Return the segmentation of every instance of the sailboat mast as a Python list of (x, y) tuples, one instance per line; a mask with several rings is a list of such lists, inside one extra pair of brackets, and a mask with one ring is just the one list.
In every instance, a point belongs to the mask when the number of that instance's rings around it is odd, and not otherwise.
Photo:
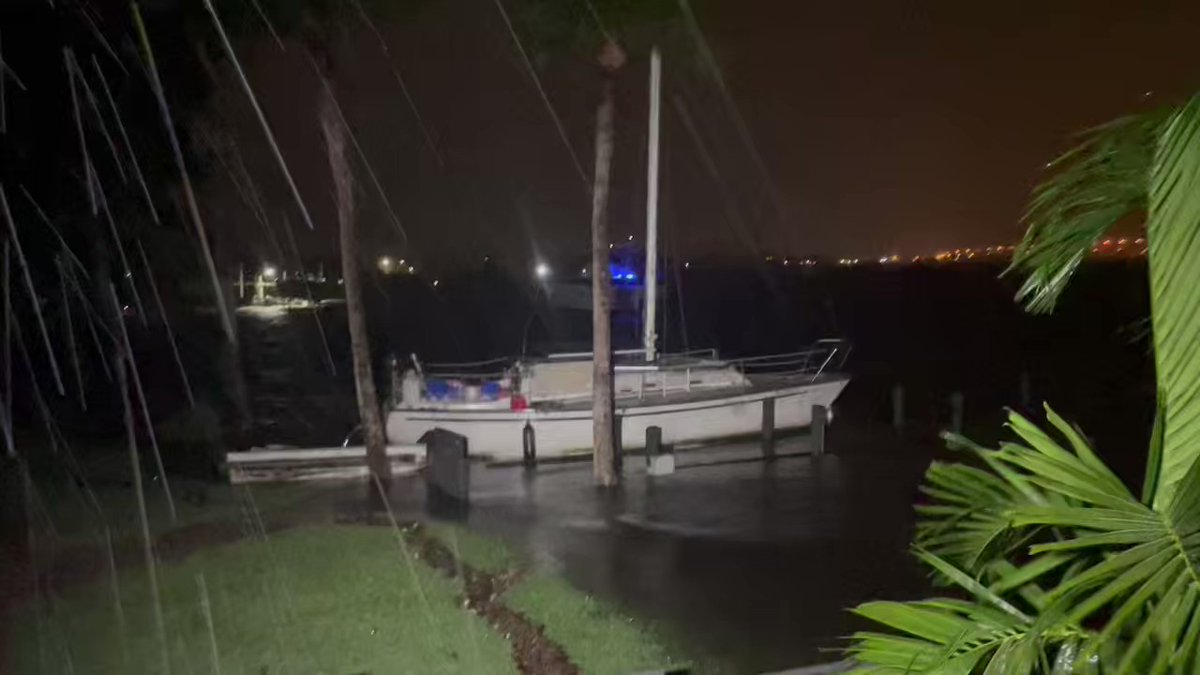
[(654, 47), (651, 52), (650, 71), (647, 190), (646, 240), (644, 286), (645, 309), (643, 338), (646, 362), (656, 361), (657, 289), (657, 261), (658, 235), (657, 231), (658, 201), (661, 66), (661, 57), (658, 48)]

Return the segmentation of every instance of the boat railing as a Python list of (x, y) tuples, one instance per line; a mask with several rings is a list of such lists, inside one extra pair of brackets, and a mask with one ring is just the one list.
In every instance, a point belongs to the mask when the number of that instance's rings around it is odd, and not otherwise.
[[(552, 353), (546, 356), (546, 359), (553, 361), (589, 360), (593, 357), (593, 351), (582, 351), (580, 352), (568, 352)], [(621, 349), (612, 351), (615, 357), (627, 357), (645, 354), (645, 349)]]
[(502, 378), (508, 371), (512, 364), (512, 360), (506, 357), (500, 357), (491, 359), (476, 361), (431, 363), (419, 363), (419, 371), (423, 376), (447, 379), (471, 379), (492, 380)]
[[(654, 363), (645, 363), (627, 358), (613, 366), (616, 374), (637, 375), (632, 388), (624, 387), (615, 392), (617, 400), (625, 400), (738, 386), (750, 386), (749, 376), (767, 376), (815, 381), (823, 374), (841, 369), (849, 355), (852, 346), (842, 340), (826, 339), (818, 341), (812, 348), (787, 353), (728, 359), (719, 359), (716, 349), (702, 349), (661, 355)], [(418, 364), (422, 376), (448, 379), (477, 380), (500, 380), (509, 372), (514, 362), (504, 357), (482, 361)], [(591, 352), (551, 354), (546, 361), (560, 362), (590, 358)], [(591, 396), (590, 391), (556, 393), (549, 398), (560, 401), (585, 400)], [(627, 357), (645, 353), (640, 350), (617, 350), (614, 355)], [(732, 382), (727, 374), (741, 382)]]
[[(643, 399), (649, 396), (666, 396), (673, 393), (684, 393), (729, 387), (731, 383), (724, 377), (706, 377), (705, 373), (734, 370), (741, 379), (741, 387), (749, 386), (750, 382), (747, 376), (758, 375), (793, 378), (815, 382), (822, 374), (840, 369), (849, 355), (851, 345), (839, 339), (824, 339), (815, 343), (812, 348), (793, 352), (725, 360), (719, 359), (715, 350), (698, 350), (677, 354), (663, 355), (657, 363), (616, 364), (616, 373), (636, 374), (636, 387), (615, 392), (617, 399)], [(582, 394), (580, 398), (585, 398), (591, 394)]]
[(810, 349), (786, 353), (742, 358), (728, 361), (746, 375), (763, 374), (783, 376), (792, 376), (809, 375), (813, 381), (826, 372), (841, 369), (849, 355), (851, 346), (844, 341), (836, 339), (824, 339), (819, 341)]
[[(715, 348), (689, 350), (680, 352), (661, 353), (657, 355), (656, 363), (670, 362), (674, 360), (703, 358), (714, 359), (720, 358)], [(555, 361), (590, 360), (593, 356), (593, 352), (589, 351), (571, 352), (553, 353), (546, 356), (546, 360)], [(614, 350), (613, 354), (616, 361), (631, 363), (635, 361), (634, 357), (644, 356), (647, 350), (640, 348), (634, 349), (622, 349)]]

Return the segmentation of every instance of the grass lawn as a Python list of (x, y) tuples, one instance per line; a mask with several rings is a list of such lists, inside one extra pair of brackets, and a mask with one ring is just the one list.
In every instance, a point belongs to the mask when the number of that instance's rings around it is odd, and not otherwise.
[(519, 567), (520, 563), (518, 559), (507, 546), (495, 539), (479, 535), (461, 526), (453, 524), (433, 522), (425, 526), (427, 531), (446, 545), (465, 564), (485, 572), (494, 574), (504, 572)]
[[(505, 604), (545, 628), (546, 635), (563, 647), (574, 663), (586, 673), (601, 675), (641, 672), (685, 662), (666, 643), (655, 629), (607, 604), (583, 593), (556, 577), (536, 573), (526, 576), (503, 596)], [(473, 533), (460, 526), (448, 524), (432, 524), (427, 529), (458, 554), (462, 562), (484, 571), (496, 573), (517, 567), (517, 557), (500, 541)]]
[[(181, 561), (158, 566), (159, 582), (172, 673), (506, 673), (516, 671), (507, 639), (461, 605), (462, 582), (447, 578), (419, 560), (409, 558), (392, 528), (325, 524), (273, 533), (267, 542), (246, 539), (199, 550)], [(119, 571), (120, 606), (114, 603), (112, 583), (106, 574), (51, 601), (29, 606), (10, 616), (4, 672), (161, 673), (162, 657), (146, 570), (132, 567)], [(682, 663), (655, 631), (554, 577), (530, 573), (502, 596), (505, 604), (539, 625), (585, 673), (629, 673)], [(468, 565), (494, 575), (520, 568), (520, 561), (504, 544), (456, 525), (432, 524), (427, 529)], [(234, 492), (220, 488), (204, 507), (181, 511), (181, 521), (196, 522), (238, 515), (239, 503)], [(305, 495), (292, 488), (275, 490), (254, 487), (258, 509), (282, 508)], [(125, 500), (106, 497), (105, 512), (126, 521), (120, 532), (133, 528), (137, 517), (122, 511)], [(214, 627), (210, 636), (200, 589), (202, 577)], [(68, 533), (78, 530), (68, 521), (60, 526)]]
[[(509, 645), (483, 621), (459, 605), (457, 584), (429, 568), (405, 557), (391, 528), (325, 525), (273, 534), (268, 543), (245, 541), (200, 551), (179, 563), (160, 566), (159, 575), (172, 673), (213, 673), (214, 650), (199, 592), (200, 574), (207, 588), (221, 673), (514, 673)], [(161, 671), (162, 660), (145, 569), (120, 573), (121, 601), (126, 629), (122, 632), (110, 585), (106, 578), (67, 594), (42, 611), (30, 608), (15, 620), (9, 638), (13, 672), (139, 673)]]
[(505, 594), (505, 604), (545, 627), (546, 635), (562, 646), (574, 662), (586, 673), (598, 675), (613, 675), (638, 672), (680, 664), (684, 661), (670, 652), (653, 629), (623, 614), (610, 605), (581, 593), (561, 579), (542, 575), (532, 575)]

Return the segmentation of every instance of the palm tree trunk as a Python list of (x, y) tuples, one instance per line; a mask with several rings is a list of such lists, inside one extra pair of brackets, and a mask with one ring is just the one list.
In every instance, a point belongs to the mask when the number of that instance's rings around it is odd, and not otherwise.
[(608, 259), (607, 213), (609, 197), (610, 170), (613, 150), (614, 82), (613, 74), (625, 59), (616, 44), (608, 43), (599, 59), (606, 73), (596, 117), (595, 160), (591, 229), (592, 235), (593, 346), (593, 473), (595, 482), (602, 487), (613, 487), (618, 481), (614, 440), (614, 393), (610, 315), (611, 311), (611, 283)]
[(357, 399), (366, 448), (367, 463), (373, 477), (381, 481), (390, 479), (390, 466), (386, 456), (386, 441), (377, 394), (373, 378), (369, 343), (358, 263), (355, 227), (353, 177), (345, 153), (346, 144), (345, 131), (338, 118), (331, 95), (327, 91), (321, 98), (321, 123), (326, 142), (329, 161), (335, 188), (341, 255), (343, 284), (345, 295)]

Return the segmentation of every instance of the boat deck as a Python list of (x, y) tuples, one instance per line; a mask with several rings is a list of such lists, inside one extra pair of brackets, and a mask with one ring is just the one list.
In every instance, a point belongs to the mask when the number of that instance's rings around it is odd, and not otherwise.
[[(816, 376), (805, 374), (752, 374), (747, 376), (751, 383), (743, 387), (720, 387), (700, 389), (689, 391), (648, 392), (641, 396), (632, 395), (618, 397), (615, 403), (617, 408), (625, 408), (699, 402), (728, 398), (734, 391), (738, 395), (757, 395), (791, 388), (849, 379), (849, 376), (841, 373), (828, 373)], [(536, 410), (553, 411), (574, 411), (591, 410), (592, 402), (590, 398), (582, 398), (576, 401), (560, 402), (535, 402), (530, 406)]]

